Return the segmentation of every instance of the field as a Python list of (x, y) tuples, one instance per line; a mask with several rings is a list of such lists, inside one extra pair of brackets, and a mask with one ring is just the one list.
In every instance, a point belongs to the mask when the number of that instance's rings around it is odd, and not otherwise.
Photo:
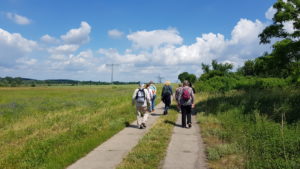
[(131, 96), (136, 85), (104, 86), (68, 87), (46, 87), (24, 88), (0, 88), (0, 168), (63, 168), (87, 153), (119, 131), (135, 119), (134, 108), (131, 104)]

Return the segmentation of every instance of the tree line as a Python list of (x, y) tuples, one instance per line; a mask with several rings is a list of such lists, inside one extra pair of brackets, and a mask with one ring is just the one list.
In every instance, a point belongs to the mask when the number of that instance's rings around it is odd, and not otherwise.
[[(26, 78), (16, 77), (11, 77), (7, 76), (7, 77), (0, 78), (0, 87), (10, 87), (29, 86), (33, 87), (40, 86), (46, 86), (65, 85), (69, 86), (84, 85), (108, 85), (113, 84), (109, 82), (93, 81), (83, 81), (64, 79), (60, 79), (40, 80)], [(115, 81), (112, 83), (116, 85), (123, 84), (137, 84), (140, 82), (124, 82)]]

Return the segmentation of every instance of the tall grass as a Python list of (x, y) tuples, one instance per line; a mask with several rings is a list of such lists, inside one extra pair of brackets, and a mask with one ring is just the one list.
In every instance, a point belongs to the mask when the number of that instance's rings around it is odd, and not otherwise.
[(233, 91), (222, 94), (212, 94), (205, 100), (199, 103), (197, 107), (199, 107), (198, 111), (203, 112), (203, 114), (198, 116), (202, 129), (202, 135), (207, 138), (205, 140), (208, 145), (207, 153), (211, 164), (215, 169), (219, 166), (230, 168), (275, 169), (280, 168), (291, 169), (300, 168), (300, 124), (298, 116), (299, 114), (299, 108), (296, 103), (299, 98), (299, 90), (293, 89), (273, 89), (271, 90), (259, 90)]
[(51, 87), (29, 88), (0, 88), (0, 168), (63, 168), (75, 161), (125, 127), (125, 124), (135, 119), (134, 110), (131, 104), (131, 96), (133, 91), (136, 86), (104, 86), (98, 87), (94, 86), (86, 87)]

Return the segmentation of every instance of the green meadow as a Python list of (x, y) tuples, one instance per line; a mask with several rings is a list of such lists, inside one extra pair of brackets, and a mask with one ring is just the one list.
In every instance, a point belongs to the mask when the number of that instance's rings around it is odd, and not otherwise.
[(113, 86), (88, 86), (82, 87), (78, 86), (60, 87), (10, 88), (0, 88), (0, 168), (64, 168), (81, 157), (125, 127), (130, 122), (135, 120), (134, 108), (131, 104), (131, 97), (136, 85), (123, 85)]

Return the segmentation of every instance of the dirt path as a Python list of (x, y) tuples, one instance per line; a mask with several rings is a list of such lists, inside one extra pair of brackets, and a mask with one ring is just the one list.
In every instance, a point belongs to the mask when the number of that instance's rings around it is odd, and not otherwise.
[(137, 129), (136, 121), (132, 123), (129, 127), (127, 127), (102, 144), (96, 148), (84, 157), (80, 159), (76, 162), (68, 167), (68, 169), (111, 169), (116, 168), (117, 165), (122, 162), (123, 157), (125, 157), (132, 148), (137, 145), (138, 141), (147, 133), (154, 123), (163, 112), (163, 104), (161, 103), (156, 106), (155, 114), (149, 116), (146, 129)]
[(163, 169), (205, 169), (207, 168), (203, 142), (201, 138), (198, 124), (196, 122), (195, 116), (192, 117), (192, 121), (193, 127), (188, 129), (181, 127), (181, 114), (179, 114), (177, 121), (173, 130), (173, 134), (171, 138), (171, 141), (168, 147), (167, 154), (163, 164)]

